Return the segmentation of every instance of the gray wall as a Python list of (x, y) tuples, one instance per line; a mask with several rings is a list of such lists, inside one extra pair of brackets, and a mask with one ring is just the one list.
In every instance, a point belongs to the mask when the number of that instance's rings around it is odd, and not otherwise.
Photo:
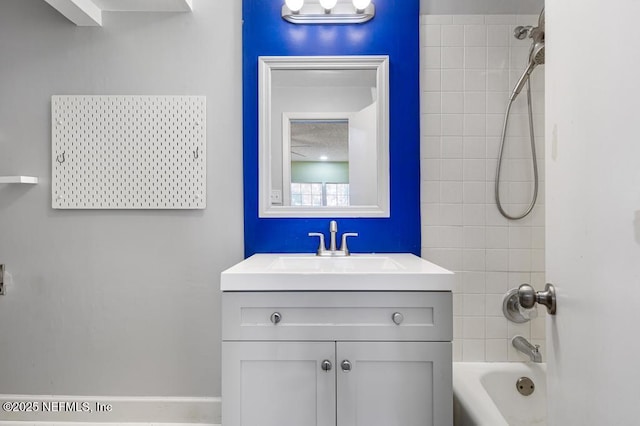
[[(103, 28), (78, 28), (41, 0), (1, 0), (0, 5), (0, 175), (22, 174), (39, 176), (38, 186), (0, 185), (0, 262), (7, 265), (9, 283), (6, 296), (0, 296), (0, 394), (138, 395), (161, 396), (220, 396), (220, 271), (242, 259), (243, 247), (242, 220), (241, 1), (194, 0), (194, 14), (106, 14)], [(52, 210), (51, 205), (51, 144), (50, 97), (55, 94), (106, 94), (205, 95), (207, 99), (207, 188), (208, 208), (200, 211), (160, 211)]]
[(544, 0), (420, 0), (420, 13), (437, 15), (440, 14), (463, 14), (467, 15), (472, 14), (539, 14), (544, 5)]

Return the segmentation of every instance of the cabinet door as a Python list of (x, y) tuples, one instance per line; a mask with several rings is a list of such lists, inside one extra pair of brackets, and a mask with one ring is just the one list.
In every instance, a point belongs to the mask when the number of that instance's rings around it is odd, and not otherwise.
[[(337, 426), (403, 426), (452, 425), (452, 366), (450, 342), (337, 342), (336, 372), (337, 378)], [(342, 365), (346, 360), (350, 365)], [(349, 371), (343, 368), (351, 366)]]
[[(335, 426), (335, 342), (223, 342), (222, 394), (223, 394), (222, 416), (224, 426)], [(331, 363), (331, 370), (325, 371), (322, 364), (325, 359)]]

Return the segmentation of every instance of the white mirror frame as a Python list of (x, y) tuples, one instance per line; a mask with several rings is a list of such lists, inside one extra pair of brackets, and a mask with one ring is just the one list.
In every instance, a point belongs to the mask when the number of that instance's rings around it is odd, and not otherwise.
[[(259, 217), (263, 218), (352, 217), (390, 217), (389, 134), (389, 56), (280, 56), (278, 57), (259, 57), (258, 82), (258, 97), (259, 123), (258, 137)], [(322, 207), (276, 206), (271, 205), (271, 160), (272, 144), (283, 141), (272, 141), (271, 116), (271, 107), (272, 95), (271, 91), (272, 71), (277, 70), (375, 70), (377, 77), (376, 91), (377, 105), (377, 189), (377, 204), (342, 207)]]

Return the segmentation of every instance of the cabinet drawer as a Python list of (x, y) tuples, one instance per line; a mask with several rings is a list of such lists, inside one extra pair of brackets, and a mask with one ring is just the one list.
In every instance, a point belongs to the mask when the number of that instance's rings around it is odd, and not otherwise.
[(224, 292), (222, 296), (222, 340), (325, 340), (408, 341), (452, 341), (452, 292)]

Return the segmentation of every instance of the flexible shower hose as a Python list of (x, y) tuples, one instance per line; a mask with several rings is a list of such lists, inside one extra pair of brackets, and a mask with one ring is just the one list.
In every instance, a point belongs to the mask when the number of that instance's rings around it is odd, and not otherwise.
[(531, 213), (537, 201), (539, 181), (535, 143), (534, 129), (533, 124), (533, 111), (532, 106), (530, 80), (527, 80), (527, 99), (529, 122), (529, 132), (531, 145), (532, 159), (532, 164), (534, 176), (534, 190), (532, 199), (528, 207), (525, 212), (517, 216), (513, 216), (507, 213), (503, 207), (501, 202), (499, 189), (500, 183), (500, 179), (504, 150), (509, 117), (512, 105), (516, 97), (510, 97), (504, 119), (498, 160), (496, 169), (495, 188), (495, 199), (497, 207), (501, 214), (506, 218), (510, 220), (518, 220), (522, 219)]

